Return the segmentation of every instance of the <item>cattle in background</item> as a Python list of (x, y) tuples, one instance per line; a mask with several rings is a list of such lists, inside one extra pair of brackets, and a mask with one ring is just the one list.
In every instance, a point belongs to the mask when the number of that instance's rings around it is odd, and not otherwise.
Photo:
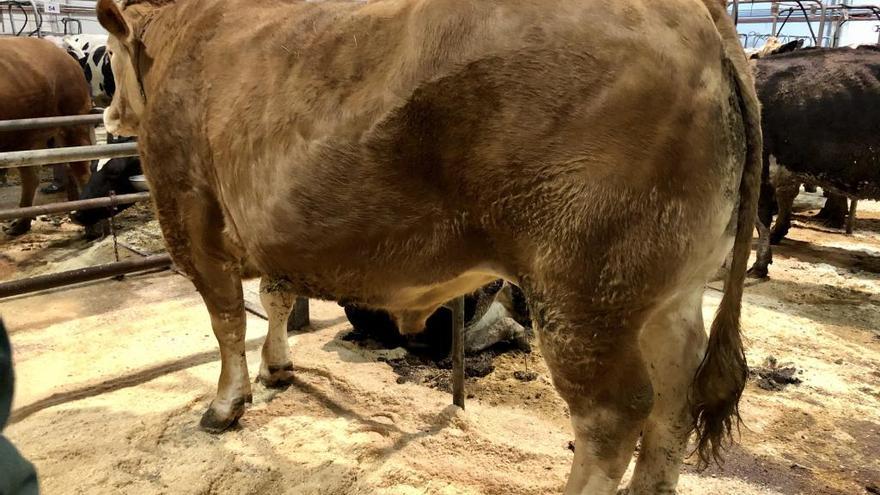
[[(92, 162), (91, 177), (83, 189), (80, 199), (90, 199), (115, 195), (132, 194), (143, 190), (135, 186), (133, 179), (142, 175), (139, 157), (122, 157)], [(85, 227), (85, 238), (90, 240), (100, 238), (110, 233), (110, 225), (105, 221), (131, 207), (135, 203), (127, 203), (118, 205), (74, 211), (70, 213), (70, 217), (73, 222)]]
[[(758, 227), (759, 231), (758, 258), (750, 271), (754, 277), (766, 277), (772, 258), (770, 243), (782, 240), (790, 225), (791, 206), (802, 182), (816, 184), (827, 191), (857, 199), (880, 199), (880, 69), (880, 49), (872, 45), (858, 48), (806, 49), (770, 56), (756, 60), (756, 87), (762, 106), (762, 122), (764, 137), (764, 168)], [(775, 197), (780, 217), (770, 231)]]
[[(132, 182), (132, 178), (143, 174), (139, 156), (98, 160), (91, 165), (91, 174), (81, 193), (81, 199), (90, 199), (110, 196), (111, 192), (116, 195), (135, 193), (141, 191)], [(101, 221), (109, 218), (133, 205), (125, 204), (113, 207), (95, 208), (73, 212), (69, 215), (75, 223), (88, 227), (92, 227)], [(101, 229), (86, 230), (89, 237), (99, 236)], [(108, 135), (112, 142), (130, 142), (131, 138), (124, 138), (114, 139)]]
[[(69, 55), (49, 41), (33, 38), (11, 38), (0, 38), (0, 120), (87, 114), (93, 105), (79, 66)], [(50, 142), (58, 146), (77, 146), (91, 144), (91, 129), (87, 126), (41, 129), (7, 132), (0, 132), (0, 151), (14, 151), (46, 148)], [(39, 181), (39, 167), (24, 167), (18, 169), (22, 179), (20, 207), (32, 206)], [(88, 162), (73, 162), (70, 167), (76, 183), (81, 187), (87, 181), (89, 172)], [(8, 235), (20, 235), (30, 230), (31, 218), (14, 220), (5, 230)], [(76, 199), (78, 195), (77, 187), (68, 188), (68, 199)]]
[(93, 100), (97, 106), (106, 106), (110, 104), (116, 87), (111, 67), (109, 54), (106, 49), (107, 35), (80, 35), (66, 35), (62, 39), (69, 53), (77, 59), (88, 83)]
[[(742, 292), (755, 215), (761, 163), (760, 113), (748, 64), (722, 0), (547, 0), (540, 2), (490, 2), (479, 0), (405, 0), (366, 2), (139, 1), (120, 6), (113, 0), (98, 0), (98, 18), (109, 33), (117, 91), (104, 117), (109, 132), (138, 135), (142, 162), (169, 253), (202, 294), (220, 347), (221, 367), (218, 391), (200, 422), (205, 431), (222, 432), (242, 415), (252, 394), (246, 359), (242, 279), (262, 274), (261, 297), (270, 319), (258, 377), (271, 387), (293, 381), (285, 321), (296, 296), (349, 301), (390, 312), (402, 333), (416, 333), (441, 304), (501, 277), (522, 287), (556, 389), (568, 404), (577, 442), (566, 494), (615, 494), (641, 433), (641, 447), (630, 485), (631, 493), (674, 492), (690, 433), (696, 428), (701, 459), (711, 459), (736, 420), (737, 404), (748, 375), (739, 326)], [(702, 320), (704, 285), (733, 248), (732, 267), (708, 342)], [(227, 13), (247, 10), (248, 23)]]
[[(524, 296), (519, 288), (501, 280), (497, 280), (464, 297), (464, 343), (465, 353), (477, 353), (499, 343), (511, 343), (522, 349), (530, 349), (525, 328), (531, 326)], [(426, 320), (424, 330), (417, 334), (401, 334), (392, 316), (384, 311), (361, 307), (354, 304), (343, 304), (346, 315), (353, 328), (351, 339), (371, 338), (390, 348), (401, 346), (413, 352), (430, 356), (435, 359), (441, 359), (448, 356), (451, 350), (451, 337), (452, 313), (447, 307), (439, 308)]]
[(761, 48), (754, 48), (745, 50), (747, 56), (751, 59), (759, 59), (773, 54), (786, 53), (802, 48), (805, 40), (801, 39), (795, 40), (782, 44), (777, 37), (770, 37)]

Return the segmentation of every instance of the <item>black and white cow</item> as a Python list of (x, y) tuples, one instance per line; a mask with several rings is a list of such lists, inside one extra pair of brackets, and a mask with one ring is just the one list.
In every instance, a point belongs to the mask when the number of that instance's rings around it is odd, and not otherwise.
[[(758, 227), (759, 231), (758, 258), (751, 270), (753, 276), (764, 277), (772, 260), (770, 248), (771, 239), (778, 241), (784, 236), (792, 204), (802, 182), (815, 184), (827, 191), (857, 199), (880, 199), (880, 111), (880, 48), (873, 45), (855, 48), (819, 49), (811, 48), (767, 56), (756, 61), (756, 86), (762, 106), (762, 128), (764, 136), (764, 167)], [(780, 218), (770, 231), (775, 198)]]
[[(132, 177), (142, 174), (140, 161), (139, 157), (125, 157), (106, 160), (101, 160), (92, 164), (91, 175), (80, 196), (82, 200), (103, 197), (108, 197), (112, 193), (118, 195), (140, 192), (131, 182)], [(71, 219), (77, 224), (89, 227), (122, 211), (132, 205), (126, 204), (113, 208), (107, 207), (76, 211), (70, 214)]]
[(106, 47), (107, 35), (99, 35), (95, 34), (85, 35), (65, 35), (62, 40), (68, 52), (78, 60), (83, 70), (85, 77), (89, 84), (92, 97), (97, 106), (105, 106), (109, 105), (116, 88), (115, 81), (111, 68), (109, 54)]

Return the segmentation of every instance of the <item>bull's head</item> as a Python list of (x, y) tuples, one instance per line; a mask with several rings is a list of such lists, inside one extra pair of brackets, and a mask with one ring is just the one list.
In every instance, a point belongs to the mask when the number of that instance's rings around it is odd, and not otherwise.
[(114, 0), (100, 0), (97, 4), (97, 14), (99, 22), (109, 33), (107, 48), (110, 54), (111, 64), (116, 84), (116, 90), (109, 107), (105, 110), (104, 117), (105, 126), (108, 132), (116, 135), (129, 136), (137, 136), (141, 116), (145, 106), (145, 98), (142, 82), (146, 54), (136, 24), (127, 19), (123, 11)]

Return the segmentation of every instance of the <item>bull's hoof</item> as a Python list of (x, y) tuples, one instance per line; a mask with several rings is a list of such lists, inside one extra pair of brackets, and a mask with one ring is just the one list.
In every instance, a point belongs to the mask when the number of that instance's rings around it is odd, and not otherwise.
[(218, 410), (213, 402), (202, 416), (200, 422), (201, 429), (209, 433), (218, 434), (226, 430), (237, 422), (240, 417), (244, 414), (246, 398), (241, 398), (234, 401), (229, 409), (229, 413), (224, 413)]
[(84, 238), (87, 240), (94, 240), (102, 238), (109, 234), (109, 222), (106, 220), (102, 220), (97, 223), (84, 227)]
[(279, 366), (270, 366), (266, 369), (262, 368), (258, 376), (258, 381), (268, 388), (284, 389), (290, 386), (294, 380), (294, 368), (292, 362)]
[(791, 229), (791, 222), (787, 222), (783, 224), (776, 225), (771, 229), (769, 238), (772, 245), (777, 245), (787, 236)]
[(747, 275), (749, 278), (756, 279), (765, 279), (769, 278), (768, 275), (768, 269), (765, 267), (754, 266), (748, 270)]
[(54, 194), (66, 191), (65, 190), (65, 185), (59, 183), (53, 182), (45, 186), (38, 191), (44, 194)]
[(846, 222), (845, 218), (828, 218), (820, 221), (819, 223), (823, 226), (832, 229), (844, 229)]
[(8, 225), (3, 228), (4, 232), (9, 236), (16, 237), (24, 234), (28, 232), (31, 228), (31, 219), (17, 219), (12, 222)]

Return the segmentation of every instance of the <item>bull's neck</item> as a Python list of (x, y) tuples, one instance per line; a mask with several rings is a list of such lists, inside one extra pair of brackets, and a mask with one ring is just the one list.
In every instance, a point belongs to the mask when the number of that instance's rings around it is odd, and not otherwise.
[(138, 4), (131, 7), (135, 28), (140, 46), (137, 51), (137, 60), (133, 61), (136, 65), (142, 90), (148, 95), (150, 82), (154, 80), (156, 71), (154, 67), (153, 61), (174, 42), (181, 31), (181, 22), (177, 20), (175, 11), (180, 9), (178, 4), (173, 2), (161, 5)]

